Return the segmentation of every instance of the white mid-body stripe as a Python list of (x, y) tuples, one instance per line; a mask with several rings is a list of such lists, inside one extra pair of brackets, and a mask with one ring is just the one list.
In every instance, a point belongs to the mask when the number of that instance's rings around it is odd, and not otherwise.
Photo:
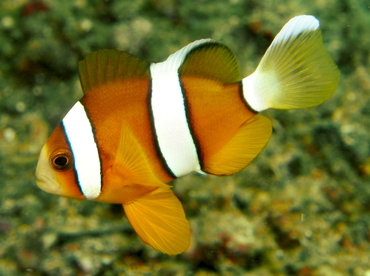
[(95, 141), (92, 126), (83, 106), (79, 100), (72, 108), (65, 117), (62, 122), (74, 157), (74, 166), (76, 170), (78, 181), (81, 189), (84, 195), (87, 199), (95, 199), (100, 195), (101, 189), (101, 165), (97, 145)]
[(155, 131), (157, 136), (159, 147), (164, 158), (168, 166), (175, 176), (179, 177), (195, 170), (200, 170), (200, 165), (196, 147), (187, 121), (184, 99), (181, 89), (178, 71), (188, 53), (197, 46), (209, 41), (205, 39), (196, 41), (188, 45), (169, 57), (166, 61), (150, 65), (150, 70), (152, 81), (152, 91), (151, 106), (153, 114)]

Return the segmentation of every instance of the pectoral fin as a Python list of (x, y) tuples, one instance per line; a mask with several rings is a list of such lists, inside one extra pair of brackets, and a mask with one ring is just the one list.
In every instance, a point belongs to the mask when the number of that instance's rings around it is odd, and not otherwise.
[(170, 188), (159, 188), (149, 194), (132, 202), (123, 205), (127, 217), (132, 226), (143, 241), (157, 250), (170, 255), (178, 254), (183, 252), (189, 247), (190, 239), (190, 228), (189, 223), (185, 216), (183, 208), (180, 202)]
[(113, 165), (116, 173), (122, 175), (133, 183), (139, 184), (147, 186), (167, 187), (168, 185), (162, 182), (156, 177), (151, 169), (148, 161), (143, 149), (126, 123), (122, 125), (120, 140)]

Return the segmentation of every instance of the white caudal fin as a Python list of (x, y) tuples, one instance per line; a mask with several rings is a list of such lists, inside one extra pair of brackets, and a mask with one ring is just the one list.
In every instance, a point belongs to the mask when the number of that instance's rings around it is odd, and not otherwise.
[(317, 105), (328, 99), (336, 89), (339, 82), (340, 74), (330, 55), (325, 50), (322, 40), (321, 32), (319, 28), (319, 22), (314, 16), (308, 15), (301, 15), (290, 20), (277, 35), (263, 57), (254, 73), (243, 79), (243, 89), (245, 99), (254, 110), (261, 111), (269, 108), (284, 109), (291, 109), (304, 108)]

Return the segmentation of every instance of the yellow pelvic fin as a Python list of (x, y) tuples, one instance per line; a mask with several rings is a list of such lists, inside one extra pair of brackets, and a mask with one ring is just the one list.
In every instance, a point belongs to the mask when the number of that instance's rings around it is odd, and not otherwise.
[(267, 143), (271, 135), (272, 127), (270, 120), (264, 116), (258, 114), (253, 117), (242, 125), (233, 138), (220, 150), (204, 162), (204, 166), (202, 170), (210, 174), (219, 175), (231, 175), (238, 172), (244, 168), (254, 159)]
[(266, 52), (256, 70), (253, 74), (243, 79), (243, 88), (244, 96), (253, 109), (257, 111), (261, 111), (268, 108), (285, 109), (291, 109), (304, 108), (317, 105), (328, 99), (336, 89), (338, 85), (340, 77), (339, 71), (332, 58), (326, 51), (323, 44), (321, 32), (319, 26), (319, 22), (315, 17), (308, 15), (296, 16), (288, 22), (278, 34)]
[(123, 205), (127, 217), (132, 226), (143, 241), (151, 246), (155, 249), (164, 253), (172, 255), (178, 254), (183, 252), (189, 247), (190, 241), (190, 228), (189, 223), (185, 216), (183, 208), (180, 202), (169, 187), (164, 188), (159, 188), (147, 195), (129, 203)]
[(207, 41), (207, 42), (198, 46), (189, 52), (179, 70), (180, 76), (194, 76), (217, 80), (224, 84), (228, 84), (240, 81), (240, 74), (238, 62), (235, 56), (227, 46), (213, 41)]
[(145, 154), (143, 149), (137, 140), (127, 124), (128, 123), (123, 123), (121, 130), (120, 140), (118, 146), (114, 161), (113, 166), (114, 173), (118, 174), (134, 183), (143, 185), (147, 186), (168, 187), (168, 185), (162, 182), (158, 179), (150, 168), (149, 161)]
[(79, 62), (79, 72), (82, 89), (85, 95), (94, 89), (108, 83), (133, 78), (149, 78), (149, 63), (125, 52), (114, 50), (110, 50), (104, 49), (88, 54), (85, 59)]

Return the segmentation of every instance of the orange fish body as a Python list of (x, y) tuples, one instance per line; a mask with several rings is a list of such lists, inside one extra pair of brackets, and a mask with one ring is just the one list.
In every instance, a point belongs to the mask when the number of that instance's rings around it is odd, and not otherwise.
[(270, 121), (258, 112), (268, 108), (292, 109), (317, 105), (331, 96), (339, 82), (339, 73), (332, 60), (323, 47), (317, 19), (311, 16), (299, 16), (291, 20), (278, 35), (266, 53), (256, 71), (248, 77), (241, 79), (236, 58), (227, 47), (208, 39), (195, 41), (177, 52), (161, 63), (151, 64), (129, 54), (114, 50), (103, 50), (92, 53), (78, 64), (84, 97), (76, 103), (53, 133), (42, 150), (36, 172), (38, 186), (48, 192), (76, 198), (123, 204), (127, 216), (131, 224), (142, 240), (156, 249), (168, 254), (177, 254), (187, 250), (190, 240), (190, 228), (181, 204), (167, 183), (174, 179), (195, 171), (216, 175), (231, 175), (245, 168), (263, 148), (270, 138), (272, 127)]

